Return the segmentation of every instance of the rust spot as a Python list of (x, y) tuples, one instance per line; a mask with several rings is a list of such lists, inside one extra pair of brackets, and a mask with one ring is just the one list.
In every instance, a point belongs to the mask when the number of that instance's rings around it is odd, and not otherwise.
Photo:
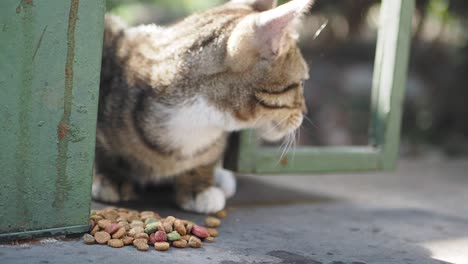
[(73, 80), (74, 74), (75, 37), (75, 30), (78, 17), (79, 0), (71, 0), (69, 14), (67, 32), (67, 52), (64, 72), (65, 77), (63, 114), (58, 127), (58, 136), (59, 140), (57, 145), (58, 153), (56, 163), (57, 177), (55, 198), (52, 205), (57, 211), (58, 217), (57, 222), (65, 224), (64, 203), (68, 196), (69, 187), (67, 170), (68, 160), (67, 154), (68, 152), (68, 140), (60, 140), (67, 136), (70, 129), (70, 120), (72, 107), (73, 93), (72, 93), (74, 84)]
[(70, 129), (70, 126), (67, 124), (61, 122), (58, 126), (58, 133), (57, 131), (58, 139), (60, 140), (64, 139), (67, 136)]
[(283, 157), (285, 158), (281, 159), (281, 162), (280, 162), (282, 166), (287, 166), (288, 165), (288, 161), (287, 157)]

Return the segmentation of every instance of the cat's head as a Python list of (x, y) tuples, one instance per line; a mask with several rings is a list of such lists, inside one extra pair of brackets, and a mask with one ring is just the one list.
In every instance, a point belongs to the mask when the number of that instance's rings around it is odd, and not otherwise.
[(188, 60), (190, 65), (191, 79), (197, 79), (196, 83), (203, 95), (220, 110), (229, 115), (228, 130), (247, 128), (255, 128), (262, 138), (273, 142), (293, 132), (301, 125), (306, 108), (303, 94), (304, 90), (303, 82), (308, 78), (308, 67), (297, 45), (297, 28), (304, 13), (308, 11), (314, 0), (293, 0), (277, 7), (276, 0), (233, 0), (222, 6), (199, 14), (185, 21), (185, 28), (197, 24), (189, 34), (197, 34), (197, 41), (191, 44), (190, 56)]

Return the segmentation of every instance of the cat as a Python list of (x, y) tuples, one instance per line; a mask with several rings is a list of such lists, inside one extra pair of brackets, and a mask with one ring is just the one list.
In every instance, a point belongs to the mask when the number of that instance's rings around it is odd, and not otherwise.
[(263, 140), (276, 141), (295, 131), (301, 125), (306, 108), (303, 93), (303, 81), (308, 79), (308, 67), (297, 45), (298, 34), (296, 28), (305, 12), (313, 5), (313, 0), (294, 0), (277, 7), (275, 0), (233, 0), (220, 6), (189, 16), (180, 22), (168, 27), (145, 25), (129, 27), (115, 16), (106, 15), (104, 38), (98, 114), (95, 167), (92, 194), (94, 199), (106, 202), (115, 202), (135, 199), (134, 185), (145, 186), (169, 179), (174, 182), (176, 204), (183, 209), (200, 213), (213, 213), (224, 208), (226, 200), (234, 194), (236, 185), (233, 173), (221, 167), (228, 134), (233, 131), (249, 128), (255, 129)]

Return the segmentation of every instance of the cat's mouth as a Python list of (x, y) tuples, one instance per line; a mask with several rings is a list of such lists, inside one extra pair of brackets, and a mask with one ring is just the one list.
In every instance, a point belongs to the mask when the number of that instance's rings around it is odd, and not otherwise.
[(303, 114), (293, 114), (282, 120), (272, 120), (265, 123), (261, 126), (256, 129), (257, 132), (263, 140), (271, 142), (275, 142), (281, 140), (287, 135), (294, 133), (301, 125), (303, 120)]

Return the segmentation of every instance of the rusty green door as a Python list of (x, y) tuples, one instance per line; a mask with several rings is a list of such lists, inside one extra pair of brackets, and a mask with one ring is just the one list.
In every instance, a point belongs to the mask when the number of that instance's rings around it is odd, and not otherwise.
[(86, 230), (91, 200), (90, 195), (94, 154), (95, 130), (100, 69), (100, 62), (105, 5), (104, 1), (57, 0), (49, 1), (27, 0), (2, 0), (0, 4), (0, 175), (0, 238), (22, 238), (35, 235), (81, 232)]

